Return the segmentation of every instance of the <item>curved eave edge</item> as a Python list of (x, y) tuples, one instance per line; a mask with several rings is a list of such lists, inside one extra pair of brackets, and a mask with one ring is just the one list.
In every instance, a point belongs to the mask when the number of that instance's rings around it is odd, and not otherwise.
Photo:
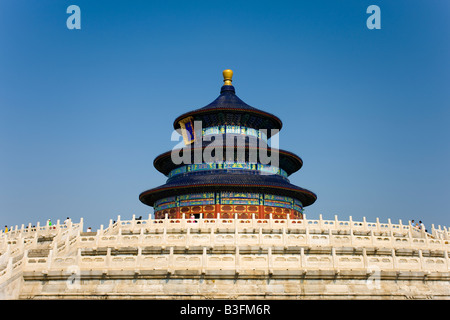
[(164, 186), (152, 189), (142, 192), (139, 196), (139, 200), (144, 204), (151, 206), (153, 206), (154, 202), (147, 203), (143, 201), (143, 198), (154, 193), (168, 191), (172, 189), (189, 189), (193, 190), (208, 187), (220, 187), (227, 188), (225, 187), (242, 188), (267, 188), (280, 190), (286, 190), (291, 192), (304, 194), (309, 195), (313, 200), (309, 203), (303, 204), (304, 207), (311, 205), (317, 200), (317, 195), (311, 191), (302, 188), (300, 189), (284, 187), (275, 186), (267, 185), (259, 185), (237, 184), (199, 184), (194, 186), (190, 185), (186, 186), (172, 186), (164, 187)]
[[(165, 172), (160, 164), (162, 162), (166, 161), (171, 157), (171, 153), (174, 152), (178, 152), (184, 149), (176, 149), (172, 151), (168, 151), (159, 155), (154, 159), (153, 164), (153, 165), (157, 170), (165, 175), (166, 175), (170, 172)], [(279, 149), (277, 149), (279, 154), (286, 156), (296, 163), (298, 168), (289, 173), (289, 175), (293, 174), (299, 170), (303, 167), (303, 160), (298, 156), (291, 152)], [(200, 150), (200, 148), (190, 148), (191, 152), (193, 152), (196, 150)], [(270, 149), (258, 148), (254, 148), (252, 149), (263, 150), (269, 150), (270, 152)], [(245, 147), (246, 150), (251, 149), (253, 148)], [(203, 147), (202, 150), (204, 149)]]
[(239, 108), (230, 108), (214, 108), (205, 110), (199, 109), (188, 112), (181, 115), (175, 119), (173, 126), (176, 131), (180, 126), (178, 122), (183, 119), (190, 116), (203, 115), (215, 113), (225, 111), (233, 111), (241, 113), (252, 113), (272, 119), (274, 123), (278, 124), (278, 128), (280, 131), (283, 125), (282, 122), (279, 118), (272, 114), (267, 112), (256, 109), (252, 110)]

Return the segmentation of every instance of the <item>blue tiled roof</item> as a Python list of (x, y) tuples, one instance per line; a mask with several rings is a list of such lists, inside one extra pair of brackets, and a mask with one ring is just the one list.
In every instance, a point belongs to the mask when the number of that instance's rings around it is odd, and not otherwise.
[[(303, 163), (302, 159), (293, 153), (283, 150), (279, 150), (279, 163), (278, 167), (286, 171), (288, 175), (290, 175), (298, 170), (302, 167)], [(172, 162), (171, 157), (171, 151), (162, 154), (156, 157), (153, 164), (157, 170), (161, 172), (166, 175), (172, 170), (179, 166), (183, 165), (185, 164), (176, 165)], [(209, 145), (210, 142), (203, 141), (203, 148), (207, 146), (213, 146), (214, 144)], [(195, 157), (191, 156), (191, 163), (194, 163), (194, 158)], [(226, 152), (224, 149), (223, 154), (225, 158)], [(248, 153), (246, 150), (246, 157), (248, 157)], [(174, 151), (178, 152), (179, 149), (175, 149)]]
[(221, 91), (219, 97), (209, 104), (204, 107), (200, 108), (200, 110), (207, 110), (211, 109), (215, 110), (220, 109), (239, 109), (251, 111), (261, 111), (247, 104), (243, 101), (235, 94), (235, 90), (233, 86), (222, 86)]
[(201, 192), (200, 190), (212, 191), (213, 190), (234, 190), (258, 192), (269, 192), (273, 194), (287, 195), (299, 199), (305, 207), (315, 202), (317, 196), (312, 192), (289, 183), (288, 180), (278, 175), (271, 175), (249, 174), (240, 169), (239, 171), (219, 172), (210, 171), (202, 173), (192, 173), (180, 175), (173, 178), (169, 179), (167, 183), (156, 188), (145, 191), (140, 196), (140, 200), (144, 203), (151, 206), (157, 199), (168, 196), (184, 193), (190, 193)]
[(222, 86), (220, 95), (212, 102), (204, 107), (188, 112), (176, 118), (174, 122), (174, 127), (175, 129), (179, 128), (179, 121), (189, 116), (193, 116), (204, 123), (203, 127), (224, 124), (244, 125), (255, 128), (274, 129), (281, 129), (282, 123), (279, 118), (272, 114), (253, 107), (244, 102), (235, 94), (235, 90), (233, 86)]

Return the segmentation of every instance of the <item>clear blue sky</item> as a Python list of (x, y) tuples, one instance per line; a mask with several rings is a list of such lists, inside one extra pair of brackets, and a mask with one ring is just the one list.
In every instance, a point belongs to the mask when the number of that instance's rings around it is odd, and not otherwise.
[[(304, 212), (313, 219), (321, 213), (326, 218), (352, 219), (374, 221), (423, 220), (429, 229), (430, 224), (450, 226), (450, 110), (450, 43), (450, 2), (434, 0), (384, 1), (380, 0), (314, 1), (132, 1), (41, 0), (37, 1), (1, 0), (0, 10), (0, 225), (16, 225), (84, 217), (87, 226), (97, 228), (120, 215), (126, 220), (133, 214), (147, 216), (153, 209), (142, 204), (137, 197), (143, 191), (163, 184), (166, 178), (152, 167), (154, 158), (177, 144), (170, 140), (173, 120), (180, 114), (206, 105), (218, 96), (222, 82), (222, 69), (234, 69), (233, 83), (238, 96), (250, 105), (277, 115), (285, 123), (280, 135), (281, 148), (295, 153), (303, 159), (304, 167), (290, 178), (291, 182), (316, 192), (318, 200)], [(73, 3), (81, 8), (81, 30), (66, 29), (67, 7)], [(368, 30), (366, 8), (373, 3), (381, 8), (381, 30)]]

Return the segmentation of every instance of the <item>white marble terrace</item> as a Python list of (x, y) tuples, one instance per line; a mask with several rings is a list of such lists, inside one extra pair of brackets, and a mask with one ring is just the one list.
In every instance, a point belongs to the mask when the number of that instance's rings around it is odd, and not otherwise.
[(93, 232), (83, 231), (83, 219), (78, 223), (57, 223), (52, 226), (17, 226), (7, 233), (0, 233), (0, 285), (17, 274), (27, 272), (47, 274), (53, 271), (63, 271), (74, 265), (81, 269), (100, 270), (105, 274), (114, 269), (147, 270), (163, 270), (170, 273), (178, 269), (199, 270), (203, 273), (213, 270), (230, 271), (238, 273), (249, 269), (254, 270), (259, 268), (270, 274), (279, 270), (307, 271), (316, 269), (325, 270), (366, 269), (371, 266), (384, 270), (399, 271), (438, 272), (448, 274), (450, 270), (449, 251), (450, 232), (447, 227), (430, 228), (431, 233), (416, 229), (408, 223), (376, 222), (345, 220), (339, 220), (336, 215), (334, 220), (318, 219), (287, 220), (265, 219), (150, 219), (139, 219), (123, 220), (118, 216), (116, 221)]

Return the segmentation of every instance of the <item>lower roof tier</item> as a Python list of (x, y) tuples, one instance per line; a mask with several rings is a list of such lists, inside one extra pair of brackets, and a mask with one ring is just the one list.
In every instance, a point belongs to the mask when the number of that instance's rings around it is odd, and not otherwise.
[(316, 194), (306, 189), (291, 184), (282, 177), (278, 175), (251, 175), (227, 172), (227, 173), (216, 172), (216, 173), (196, 175), (188, 175), (170, 179), (167, 183), (158, 187), (142, 192), (139, 196), (140, 201), (145, 204), (150, 206), (154, 206), (155, 202), (162, 198), (180, 194), (204, 192), (231, 191), (268, 193), (276, 195), (288, 196), (300, 200), (304, 207), (314, 204), (317, 198)]

